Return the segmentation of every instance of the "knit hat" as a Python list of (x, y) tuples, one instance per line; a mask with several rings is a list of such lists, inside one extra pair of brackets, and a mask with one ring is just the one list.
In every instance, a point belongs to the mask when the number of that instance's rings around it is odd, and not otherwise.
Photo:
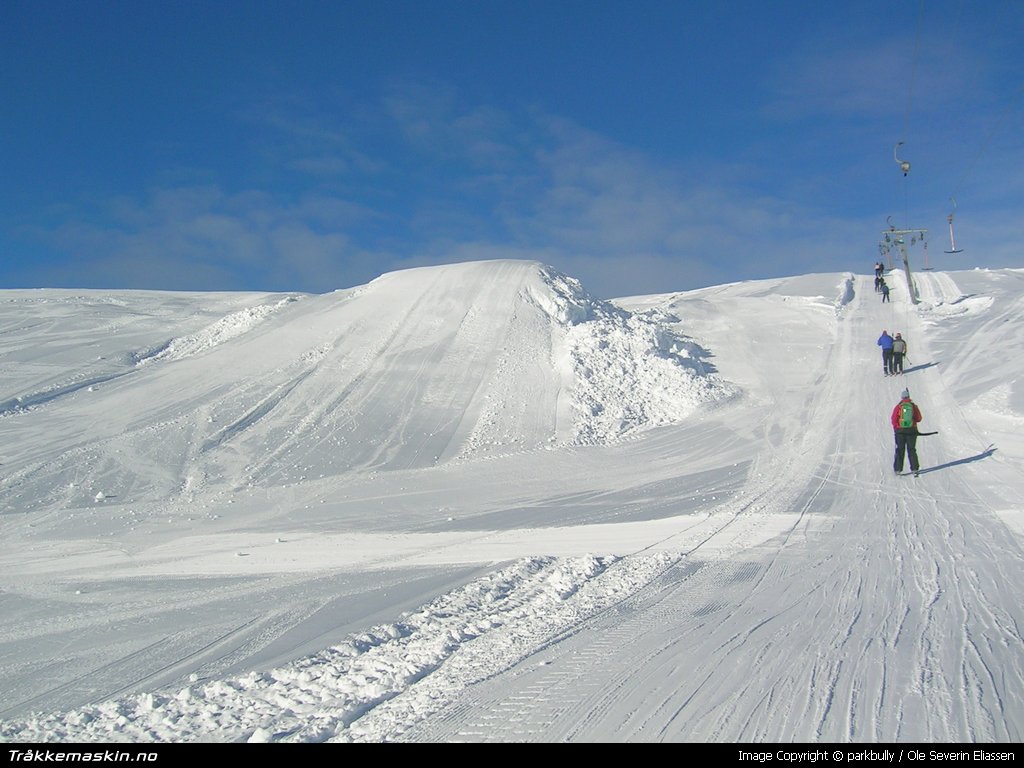
[(908, 389), (904, 389), (901, 393), (901, 399), (908, 399), (910, 398), (910, 394)]

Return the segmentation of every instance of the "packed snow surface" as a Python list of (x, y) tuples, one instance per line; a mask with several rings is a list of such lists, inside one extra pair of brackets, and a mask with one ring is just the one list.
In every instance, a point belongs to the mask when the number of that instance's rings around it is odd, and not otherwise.
[[(893, 301), (882, 304), (869, 274), (825, 274), (738, 283), (693, 291), (598, 301), (574, 279), (537, 262), (489, 261), (389, 273), (364, 286), (324, 295), (40, 290), (0, 290), (0, 742), (777, 741), (1019, 742), (1024, 736), (1024, 614), (1018, 592), (1024, 577), (1024, 384), (1024, 271), (1011, 269), (889, 274)], [(889, 413), (906, 386), (924, 413), (920, 477), (894, 475)], [(885, 378), (876, 341), (884, 328), (909, 341), (905, 375)]]

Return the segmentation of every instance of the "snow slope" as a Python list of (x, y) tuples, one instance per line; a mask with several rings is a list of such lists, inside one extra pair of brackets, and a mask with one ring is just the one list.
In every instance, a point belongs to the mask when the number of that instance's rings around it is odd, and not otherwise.
[[(913, 300), (903, 272), (891, 272), (892, 304), (881, 304), (866, 275), (811, 275), (600, 303), (571, 278), (534, 262), (497, 261), (393, 272), (361, 287), (323, 295), (0, 291), (0, 606), (0, 740), (8, 742), (311, 741), (1016, 741), (1024, 730), (1024, 619), (1015, 588), (1024, 574), (1022, 320), (1024, 270), (916, 274)], [(888, 413), (907, 385), (938, 435), (920, 440), (921, 477), (893, 477)], [(882, 377), (876, 339), (884, 327), (908, 337), (910, 365), (898, 381)]]

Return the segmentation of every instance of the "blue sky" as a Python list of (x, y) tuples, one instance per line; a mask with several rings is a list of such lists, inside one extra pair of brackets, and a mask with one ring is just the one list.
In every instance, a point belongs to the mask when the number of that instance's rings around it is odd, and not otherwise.
[[(929, 230), (927, 255), (918, 245), (910, 254), (914, 267), (1024, 266), (1024, 4), (1016, 0), (923, 0), (886, 2), (518, 0), (118, 2), (6, 0), (0, 16), (0, 286), (325, 292), (366, 282), (385, 272), (414, 266), (491, 258), (536, 258), (568, 273), (601, 298), (667, 292), (747, 279), (826, 271), (870, 271), (887, 224)], [(947, 255), (953, 199), (958, 255)], [(904, 177), (893, 153), (899, 141), (912, 171)]]

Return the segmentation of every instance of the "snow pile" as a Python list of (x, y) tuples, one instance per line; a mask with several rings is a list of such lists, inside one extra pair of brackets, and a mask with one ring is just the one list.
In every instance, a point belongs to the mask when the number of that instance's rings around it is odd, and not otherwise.
[(606, 443), (640, 429), (681, 422), (702, 406), (735, 395), (736, 389), (719, 378), (705, 361), (709, 354), (697, 344), (677, 334), (671, 329), (680, 319), (657, 309), (635, 314), (588, 296), (575, 279), (547, 269), (544, 274), (547, 292), (533, 292), (531, 298), (562, 329), (564, 351), (574, 382), (570, 403), (575, 415), (573, 442), (577, 444)]
[(855, 285), (856, 277), (851, 273), (847, 273), (838, 287), (839, 291), (835, 304), (836, 312), (840, 311), (849, 305), (856, 296)]
[(236, 678), (189, 685), (181, 690), (138, 694), (60, 714), (34, 716), (22, 721), (0, 722), (0, 742), (266, 742), (381, 741), (400, 734), (450, 701), (459, 691), (522, 660), (538, 644), (629, 595), (678, 559), (676, 555), (664, 554), (634, 559), (629, 568), (617, 568), (617, 557), (526, 558), (441, 597), (389, 624), (372, 627), (325, 651), (271, 671), (250, 673)]
[(935, 323), (944, 318), (955, 317), (984, 312), (993, 306), (994, 300), (993, 296), (966, 296), (962, 295), (951, 301), (923, 302), (917, 307), (926, 322)]
[(705, 353), (697, 344), (674, 337), (658, 319), (650, 316), (617, 313), (599, 316), (589, 323), (573, 326), (568, 332), (568, 350), (577, 379), (572, 403), (578, 414), (576, 426), (576, 443), (596, 443), (605, 442), (641, 428), (680, 422), (702, 406), (733, 394), (735, 390), (710, 372), (703, 360)]
[(227, 315), (206, 328), (194, 334), (171, 340), (161, 347), (136, 354), (136, 364), (141, 365), (160, 360), (166, 361), (187, 358), (201, 353), (239, 336), (247, 332), (287, 305), (298, 300), (297, 296), (289, 295), (273, 303), (249, 307)]

